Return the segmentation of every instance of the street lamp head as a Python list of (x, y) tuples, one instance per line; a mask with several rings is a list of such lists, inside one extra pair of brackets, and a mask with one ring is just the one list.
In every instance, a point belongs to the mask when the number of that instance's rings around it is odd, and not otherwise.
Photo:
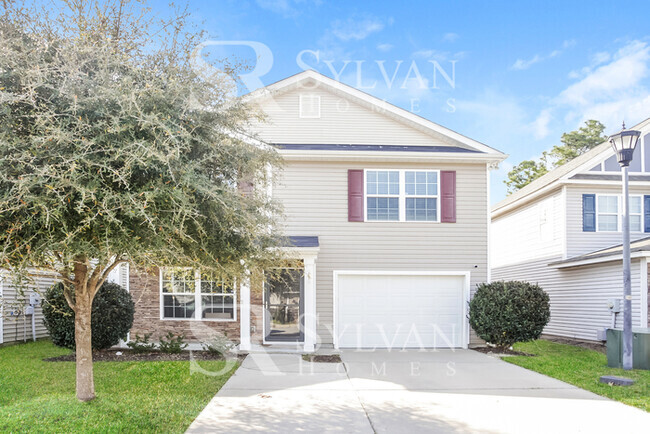
[(622, 130), (620, 132), (609, 137), (609, 142), (617, 155), (618, 161), (621, 167), (625, 167), (629, 165), (633, 158), (633, 154), (640, 135), (640, 131), (632, 130), (625, 130), (625, 123), (623, 122)]

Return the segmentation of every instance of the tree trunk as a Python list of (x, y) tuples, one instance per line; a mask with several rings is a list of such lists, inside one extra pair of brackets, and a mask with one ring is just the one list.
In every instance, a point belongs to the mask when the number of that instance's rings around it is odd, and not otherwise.
[(95, 398), (92, 352), (92, 336), (91, 323), (92, 299), (89, 295), (87, 289), (85, 294), (76, 294), (75, 331), (76, 357), (76, 396), (81, 401), (89, 401)]

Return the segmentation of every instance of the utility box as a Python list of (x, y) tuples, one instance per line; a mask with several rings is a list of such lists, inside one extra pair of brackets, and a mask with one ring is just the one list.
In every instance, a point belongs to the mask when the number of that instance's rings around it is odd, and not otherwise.
[[(639, 369), (650, 370), (650, 328), (633, 328), (633, 369)], [(623, 331), (619, 329), (607, 329), (607, 356), (608, 366), (615, 368), (622, 368), (623, 340)]]
[(39, 306), (41, 303), (41, 298), (40, 294), (39, 294), (34, 293), (30, 294), (30, 305), (35, 306)]

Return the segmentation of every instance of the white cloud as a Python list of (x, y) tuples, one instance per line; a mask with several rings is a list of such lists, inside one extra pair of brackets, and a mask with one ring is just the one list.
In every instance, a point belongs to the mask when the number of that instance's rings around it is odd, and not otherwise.
[(457, 113), (464, 116), (464, 119), (471, 119), (471, 123), (468, 127), (467, 134), (485, 143), (498, 149), (504, 145), (503, 141), (505, 137), (508, 142), (517, 143), (524, 146), (527, 144), (525, 138), (530, 137), (530, 127), (525, 108), (516, 97), (502, 93), (493, 89), (487, 89), (474, 100), (467, 100), (457, 99), (456, 104)]
[(466, 53), (461, 51), (454, 53), (433, 49), (419, 49), (421, 50), (414, 51), (411, 55), (412, 58), (417, 59), (422, 59), (428, 61), (430, 60), (443, 61), (459, 60), (465, 57)]
[(436, 58), (440, 59), (443, 58), (447, 58), (449, 55), (449, 53), (433, 49), (422, 49), (416, 51), (412, 53), (412, 57), (417, 58), (429, 59)]
[(579, 70), (575, 70), (570, 72), (568, 76), (572, 79), (578, 79), (583, 77), (591, 73), (594, 68), (611, 60), (613, 56), (608, 52), (598, 52), (591, 56), (589, 65), (584, 67)]
[(294, 17), (300, 14), (300, 8), (302, 5), (317, 6), (321, 4), (322, 0), (256, 0), (257, 5), (262, 8), (283, 16), (285, 18)]
[(521, 59), (517, 59), (515, 63), (511, 66), (511, 69), (518, 70), (523, 70), (527, 69), (534, 64), (539, 62), (543, 59), (538, 55), (536, 55), (530, 59), (526, 60)]
[(549, 124), (552, 119), (552, 115), (550, 110), (544, 109), (536, 119), (536, 120), (532, 122), (531, 126), (533, 134), (536, 139), (541, 139), (547, 137), (549, 133)]
[(451, 32), (444, 34), (442, 39), (446, 42), (455, 42), (459, 37), (459, 35), (455, 33)]
[(366, 16), (368, 17), (351, 17), (346, 20), (337, 20), (332, 23), (331, 31), (333, 35), (342, 41), (358, 40), (362, 40), (374, 33), (381, 31), (386, 25), (378, 18)]
[(565, 40), (563, 43), (561, 48), (552, 51), (546, 55), (536, 54), (531, 58), (526, 60), (524, 59), (517, 59), (510, 69), (517, 70), (524, 70), (529, 68), (533, 65), (540, 62), (556, 57), (563, 53), (567, 49), (572, 47), (576, 44), (575, 40)]
[(640, 84), (640, 81), (648, 75), (648, 63), (650, 59), (650, 49), (645, 42), (635, 41), (622, 48), (616, 53), (612, 62), (598, 67), (586, 76), (563, 91), (558, 98), (560, 103), (572, 105), (588, 105), (601, 100), (608, 100), (622, 96), (621, 91), (625, 94)]
[(589, 119), (596, 119), (606, 125), (610, 131), (617, 130), (622, 120), (628, 121), (628, 125), (648, 116), (648, 107), (650, 107), (650, 91), (647, 86), (650, 75), (650, 48), (646, 42), (631, 41), (614, 53), (600, 52), (592, 56), (589, 64), (577, 72), (570, 74), (578, 80), (567, 87), (551, 100), (547, 107), (542, 110), (535, 121), (531, 125), (536, 138), (545, 138), (551, 129), (549, 125), (552, 120), (562, 120), (566, 128), (574, 128)]
[(376, 48), (378, 48), (376, 49), (383, 52), (387, 52), (390, 51), (393, 47), (393, 45), (388, 43), (381, 43), (383, 44), (378, 44)]

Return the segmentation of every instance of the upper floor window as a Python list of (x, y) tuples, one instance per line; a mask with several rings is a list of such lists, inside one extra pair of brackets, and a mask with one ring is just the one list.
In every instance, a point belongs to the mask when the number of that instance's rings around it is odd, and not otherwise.
[(191, 319), (214, 320), (232, 320), (236, 318), (236, 294), (234, 281), (209, 276), (190, 268), (161, 268), (160, 275), (161, 307), (161, 319)]
[[(621, 230), (622, 224), (622, 217), (623, 213), (621, 197), (617, 195), (597, 195), (597, 214), (596, 223), (597, 231), (602, 232), (617, 232)], [(643, 220), (643, 202), (641, 196), (630, 196), (630, 231), (635, 232), (642, 232), (643, 228), (642, 224)]]
[(597, 215), (597, 225), (598, 231), (618, 231), (618, 196), (598, 196), (597, 205), (598, 214)]
[(438, 173), (433, 171), (405, 171), (406, 208), (406, 221), (437, 221), (438, 197)]
[(400, 188), (399, 180), (400, 176), (400, 171), (378, 171), (370, 170), (366, 172), (366, 190), (367, 194), (366, 205), (367, 220), (372, 221), (400, 221), (399, 212)]
[(366, 214), (366, 221), (424, 221), (435, 222), (439, 221), (439, 171), (393, 170), (366, 170), (365, 174)]

